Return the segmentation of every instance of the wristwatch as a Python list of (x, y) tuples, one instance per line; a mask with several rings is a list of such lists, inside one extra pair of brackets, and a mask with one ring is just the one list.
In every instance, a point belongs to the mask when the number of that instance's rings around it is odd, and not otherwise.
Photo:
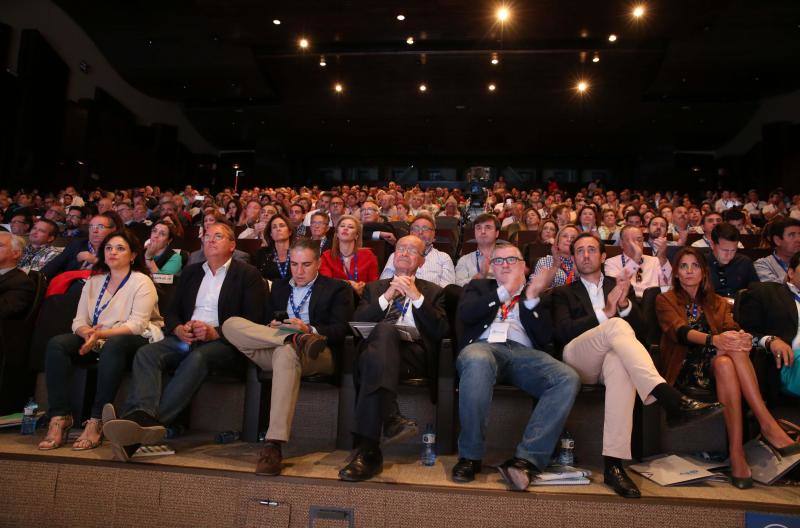
[(770, 336), (766, 338), (765, 342), (764, 347), (768, 352), (772, 352), (771, 350), (771, 346), (772, 342), (776, 339), (776, 336)]

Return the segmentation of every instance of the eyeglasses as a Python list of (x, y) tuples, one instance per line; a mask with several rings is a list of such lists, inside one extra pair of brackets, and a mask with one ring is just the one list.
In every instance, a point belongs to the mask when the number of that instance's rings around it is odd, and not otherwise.
[(522, 262), (524, 259), (514, 256), (510, 256), (508, 257), (495, 257), (490, 260), (491, 264), (496, 266), (500, 266), (504, 263), (510, 265), (514, 265), (518, 262)]
[(214, 241), (219, 242), (229, 238), (223, 234), (221, 233), (217, 233), (212, 236), (207, 234), (203, 236), (203, 241), (206, 242), (213, 240)]
[(426, 226), (415, 226), (410, 228), (410, 232), (413, 233), (418, 234), (427, 232), (432, 231), (434, 231), (434, 229), (430, 227)]
[(398, 246), (395, 248), (395, 252), (399, 254), (419, 255), (421, 254), (416, 248), (405, 246)]
[(317, 227), (325, 226), (326, 225), (330, 225), (326, 222), (322, 221), (313, 221), (309, 223), (311, 224), (310, 225)]
[(103, 224), (90, 224), (88, 229), (95, 231), (102, 231), (107, 230), (112, 228)]

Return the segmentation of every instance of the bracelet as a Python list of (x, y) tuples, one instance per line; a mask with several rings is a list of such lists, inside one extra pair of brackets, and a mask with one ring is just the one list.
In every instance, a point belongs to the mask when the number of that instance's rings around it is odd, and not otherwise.
[(713, 345), (713, 335), (709, 333), (706, 338), (705, 343), (706, 346), (708, 347), (712, 347)]
[(765, 344), (764, 347), (768, 352), (772, 352), (771, 350), (771, 346), (772, 342), (776, 339), (776, 336), (770, 336), (765, 340)]

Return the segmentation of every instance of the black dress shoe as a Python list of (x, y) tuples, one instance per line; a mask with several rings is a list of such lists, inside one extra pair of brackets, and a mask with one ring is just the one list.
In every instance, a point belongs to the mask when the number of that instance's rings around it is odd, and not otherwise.
[(395, 442), (399, 442), (413, 437), (418, 434), (418, 426), (416, 421), (405, 417), (398, 412), (391, 415), (385, 422), (383, 428), (383, 444), (389, 444)]
[(624, 469), (620, 466), (613, 466), (605, 469), (604, 474), (604, 483), (613, 489), (619, 495), (626, 498), (641, 498), (640, 491), (633, 481), (629, 478)]
[(525, 491), (529, 487), (534, 475), (539, 473), (538, 469), (530, 462), (524, 459), (514, 457), (496, 468), (512, 491)]
[(383, 458), (380, 450), (359, 450), (354, 457), (339, 473), (339, 478), (344, 481), (354, 482), (368, 480), (381, 473), (383, 469)]
[(472, 460), (460, 457), (457, 463), (452, 470), (452, 478), (454, 482), (465, 483), (472, 482), (474, 479), (476, 474), (481, 472), (482, 465), (481, 460)]
[(711, 415), (721, 411), (724, 406), (720, 403), (716, 402), (712, 403), (706, 403), (683, 396), (680, 404), (678, 408), (669, 414), (668, 419), (669, 425), (677, 425), (698, 417)]

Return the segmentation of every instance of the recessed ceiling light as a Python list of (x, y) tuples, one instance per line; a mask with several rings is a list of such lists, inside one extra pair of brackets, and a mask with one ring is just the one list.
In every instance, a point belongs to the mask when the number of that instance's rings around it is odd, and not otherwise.
[(490, 83), (488, 86), (488, 90), (491, 92), (493, 92), (496, 90), (496, 86), (494, 83)]
[(397, 20), (400, 21), (404, 21), (406, 17), (402, 14), (398, 14), (396, 17)]
[(510, 17), (511, 14), (509, 8), (505, 6), (500, 6), (496, 11), (496, 17), (499, 22), (502, 23), (506, 22)]
[(419, 91), (424, 93), (425, 92), (427, 91), (427, 87), (426, 84), (423, 83), (419, 85)]
[(642, 18), (645, 14), (646, 10), (644, 5), (640, 3), (640, 5), (635, 6), (632, 11), (632, 16), (635, 18)]
[(587, 82), (582, 80), (577, 83), (576, 88), (577, 91), (582, 94), (588, 91), (589, 86)]
[(334, 89), (336, 93), (342, 93), (344, 89), (343, 85), (341, 83), (337, 83), (334, 85)]
[(275, 25), (279, 25), (281, 24), (281, 20), (277, 19), (273, 19), (272, 22)]
[(299, 47), (302, 49), (307, 49), (309, 46), (309, 41), (305, 38), (301, 38), (298, 42)]
[(610, 34), (608, 37), (608, 41), (611, 42), (613, 42), (617, 41), (617, 35), (615, 34)]
[(490, 62), (491, 62), (492, 65), (496, 65), (499, 64), (499, 57), (497, 53), (492, 53)]
[(598, 52), (595, 52), (593, 56), (592, 61), (594, 63), (599, 63), (600, 61), (600, 57)]
[(415, 41), (413, 36), (409, 36), (406, 40), (406, 43), (409, 45), (413, 45)]
[(321, 55), (320, 58), (319, 63), (320, 67), (325, 67), (327, 64), (326, 59), (324, 55)]

